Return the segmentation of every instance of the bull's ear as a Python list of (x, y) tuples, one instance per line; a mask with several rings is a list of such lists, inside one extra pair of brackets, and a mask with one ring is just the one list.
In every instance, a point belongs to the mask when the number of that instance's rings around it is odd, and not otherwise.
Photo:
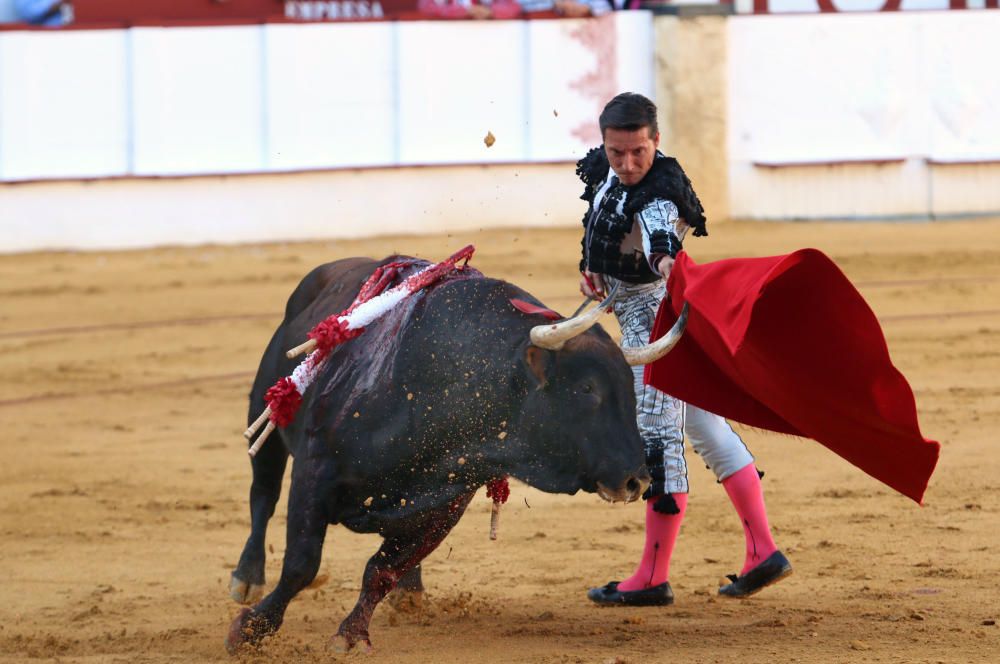
[(542, 389), (547, 385), (549, 376), (554, 366), (554, 352), (529, 344), (526, 348), (524, 359), (529, 374), (535, 381), (536, 385), (536, 389)]

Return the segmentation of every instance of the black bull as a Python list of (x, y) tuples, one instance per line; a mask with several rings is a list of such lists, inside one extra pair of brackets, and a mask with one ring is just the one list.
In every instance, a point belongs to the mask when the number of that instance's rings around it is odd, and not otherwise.
[[(615, 342), (598, 326), (569, 341), (560, 351), (542, 350), (529, 342), (530, 328), (548, 323), (544, 316), (523, 314), (511, 305), (511, 298), (538, 301), (512, 284), (485, 277), (468, 268), (460, 275), (416, 294), (367, 328), (361, 336), (338, 346), (306, 395), (294, 423), (275, 433), (252, 461), (253, 480), (250, 492), (251, 532), (233, 576), (232, 597), (250, 604), (264, 585), (265, 531), (277, 501), (289, 453), (294, 457), (288, 512), (286, 552), (280, 579), (272, 593), (236, 616), (226, 642), (231, 652), (244, 643), (256, 643), (279, 628), (288, 603), (317, 575), (327, 525), (339, 523), (356, 532), (381, 533), (385, 542), (367, 563), (358, 603), (340, 626), (336, 638), (342, 648), (369, 643), (368, 626), (374, 608), (403, 578), (419, 586), (419, 562), (437, 547), (460, 518), (479, 486), (508, 474), (541, 490), (554, 493), (599, 492), (608, 499), (635, 500), (649, 482), (636, 421), (632, 374)], [(346, 309), (375, 268), (393, 260), (348, 259), (320, 266), (307, 275), (289, 298), (284, 318), (265, 351), (250, 396), (249, 421), (264, 408), (263, 394), (278, 378), (289, 375), (298, 361), (285, 358), (285, 351), (305, 340), (307, 332), (326, 316)]]

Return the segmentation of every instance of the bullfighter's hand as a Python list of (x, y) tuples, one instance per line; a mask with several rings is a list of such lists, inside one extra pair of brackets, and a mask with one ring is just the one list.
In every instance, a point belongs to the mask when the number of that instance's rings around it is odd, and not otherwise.
[(584, 271), (581, 275), (580, 284), (580, 291), (586, 297), (597, 300), (603, 300), (605, 297), (605, 284), (602, 275), (588, 271)]
[(657, 269), (664, 281), (668, 280), (670, 273), (675, 261), (669, 256), (663, 256), (657, 264)]
[(674, 228), (674, 232), (679, 240), (683, 241), (690, 227), (684, 218), (680, 217), (675, 221)]

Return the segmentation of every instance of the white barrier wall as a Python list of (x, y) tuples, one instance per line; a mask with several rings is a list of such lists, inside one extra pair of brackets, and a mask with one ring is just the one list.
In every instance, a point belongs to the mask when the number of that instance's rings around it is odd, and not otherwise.
[(0, 32), (0, 180), (26, 180), (42, 178), (102, 177), (123, 174), (128, 170), (129, 123), (127, 81), (128, 44), (125, 33), (119, 31), (25, 32)]
[[(541, 226), (578, 223), (582, 209), (572, 163), (600, 141), (596, 118), (609, 97), (626, 88), (654, 96), (652, 15), (628, 11), (593, 20), (474, 22), (404, 22), (183, 28), (143, 27), (128, 30), (0, 32), (0, 252), (40, 249), (133, 247), (175, 243), (242, 242), (473, 229), (491, 226)], [(488, 130), (497, 140), (491, 148), (483, 143)]]
[(138, 28), (129, 31), (131, 76), (124, 83), (131, 90), (132, 170), (121, 175), (166, 175), (256, 171), (265, 170), (265, 141), (262, 109), (265, 85), (263, 73), (263, 28), (256, 26), (211, 28)]
[[(748, 218), (925, 217), (1000, 212), (1000, 82), (995, 63), (1000, 61), (1000, 11), (857, 14), (853, 15), (737, 17), (729, 22), (729, 150), (731, 216)], [(967, 181), (977, 181), (986, 186), (970, 186)]]
[[(0, 180), (266, 172), (370, 166), (575, 160), (591, 146), (596, 135), (580, 126), (592, 127), (603, 103), (622, 88), (653, 95), (652, 17), (648, 12), (626, 12), (595, 20), (468, 22), (394, 22), (304, 25), (286, 24), (215, 27), (141, 27), (128, 30), (0, 32)], [(498, 139), (491, 149), (483, 144), (488, 130)]]
[[(26, 251), (44, 248), (88, 249), (135, 248), (163, 245), (189, 245), (364, 237), (392, 234), (459, 233), (487, 228), (564, 226), (579, 222), (586, 205), (578, 197), (582, 190), (571, 163), (452, 167), (389, 168), (360, 171), (346, 169), (282, 174), (257, 174), (158, 179), (154, 178), (105, 179), (93, 181), (44, 181), (8, 185), (0, 191), (0, 251)], [(405, 251), (405, 247), (387, 246), (386, 251)]]
[(262, 167), (281, 170), (315, 169), (356, 165), (365, 166), (396, 163), (399, 159), (399, 139), (397, 118), (400, 56), (394, 27), (379, 23), (362, 24), (272, 25), (264, 31), (265, 57), (264, 135), (266, 163)]
[[(571, 163), (600, 140), (595, 120), (607, 98), (624, 89), (653, 94), (655, 54), (664, 147), (679, 154), (710, 203), (710, 215), (758, 218), (920, 218), (1000, 213), (1000, 77), (994, 74), (1000, 55), (1000, 11), (966, 11), (822, 16), (702, 17), (710, 21), (662, 16), (655, 38), (648, 12), (620, 12), (598, 20), (468, 23), (378, 23), (75, 31), (0, 32), (0, 251), (148, 246), (163, 243), (237, 242), (463, 229), (489, 226), (577, 224), (582, 211)], [(487, 130), (498, 140), (490, 149), (482, 141)]]

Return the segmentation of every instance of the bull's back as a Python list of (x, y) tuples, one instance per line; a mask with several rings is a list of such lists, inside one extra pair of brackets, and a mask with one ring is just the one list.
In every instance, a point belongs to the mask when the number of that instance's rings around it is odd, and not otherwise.
[[(366, 411), (393, 412), (394, 404), (407, 401), (387, 385), (385, 390), (357, 384), (359, 374), (367, 381), (387, 380), (394, 374), (396, 385), (425, 384), (429, 391), (444, 391), (456, 375), (474, 372), (480, 378), (514, 364), (514, 348), (527, 342), (531, 322), (510, 304), (511, 296), (535, 302), (534, 298), (512, 284), (471, 273), (436, 284), (400, 308), (399, 321), (390, 316), (372, 324), (363, 336), (335, 352), (324, 373), (331, 402), (349, 410), (356, 408), (353, 400), (362, 396), (367, 400)], [(377, 267), (400, 257), (389, 257), (378, 261), (366, 258), (352, 258), (321, 265), (307, 275), (289, 297), (284, 319), (267, 346), (251, 394), (249, 421), (264, 408), (264, 394), (279, 378), (290, 375), (302, 358), (287, 359), (284, 352), (306, 340), (308, 332), (322, 320), (349, 307), (363, 285)], [(288, 430), (278, 430), (292, 454), (298, 421)], [(352, 431), (343, 431), (342, 444), (352, 446)], [(506, 384), (506, 377), (490, 375), (491, 383)], [(347, 428), (366, 423), (351, 420)], [(370, 450), (349, 450), (361, 454)], [(315, 393), (305, 399), (310, 404)]]
[(361, 286), (381, 262), (368, 258), (349, 258), (320, 265), (305, 276), (290, 296), (286, 304), (284, 319), (275, 331), (263, 354), (250, 396), (250, 410), (247, 421), (252, 421), (264, 406), (263, 395), (280, 378), (289, 375), (303, 358), (288, 359), (284, 354), (287, 350), (307, 340), (307, 333), (317, 324), (330, 315), (344, 310), (352, 303)]
[(368, 258), (348, 258), (319, 266), (306, 275), (289, 297), (282, 326), (297, 330), (301, 326), (306, 326), (306, 331), (331, 314), (338, 313), (349, 306), (363, 283), (375, 269), (379, 262)]

